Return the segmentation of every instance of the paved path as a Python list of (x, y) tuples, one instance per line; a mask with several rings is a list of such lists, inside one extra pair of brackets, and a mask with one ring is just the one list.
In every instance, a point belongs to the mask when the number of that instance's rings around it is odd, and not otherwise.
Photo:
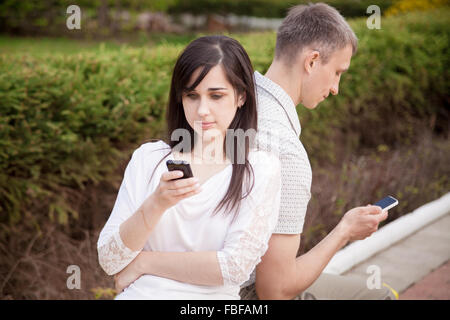
[(450, 300), (450, 260), (449, 260), (437, 269), (430, 273), (413, 285), (400, 294), (400, 300)]
[(363, 277), (366, 279), (371, 275), (366, 271), (369, 266), (374, 265), (379, 267), (382, 282), (386, 283), (400, 293), (400, 299), (450, 299), (450, 213), (449, 213), (422, 228), (418, 231), (378, 253), (344, 273), (346, 275), (351, 275)]

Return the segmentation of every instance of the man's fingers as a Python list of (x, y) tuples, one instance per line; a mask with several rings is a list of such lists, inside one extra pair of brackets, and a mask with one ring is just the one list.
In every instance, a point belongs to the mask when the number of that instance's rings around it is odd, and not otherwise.
[(382, 212), (382, 208), (378, 206), (375, 206), (372, 205), (364, 207), (364, 209), (365, 213), (370, 214), (375, 214), (373, 215), (380, 214)]
[(382, 211), (379, 216), (380, 218), (379, 217), (379, 222), (381, 222), (387, 219), (388, 215), (388, 211), (386, 210), (384, 211)]

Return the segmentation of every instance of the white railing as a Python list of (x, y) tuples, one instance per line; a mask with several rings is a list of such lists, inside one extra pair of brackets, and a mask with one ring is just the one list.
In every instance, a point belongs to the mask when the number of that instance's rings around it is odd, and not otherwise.
[(395, 243), (407, 237), (427, 225), (445, 215), (450, 213), (450, 192), (440, 198), (422, 206), (410, 213), (400, 217), (384, 226), (364, 240), (356, 241), (336, 253), (323, 272), (334, 274), (342, 274), (358, 264), (366, 260), (377, 253), (391, 246)]

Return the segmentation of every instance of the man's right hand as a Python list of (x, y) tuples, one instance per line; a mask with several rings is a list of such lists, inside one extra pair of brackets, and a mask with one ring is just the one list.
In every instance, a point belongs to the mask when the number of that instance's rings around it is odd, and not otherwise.
[(379, 223), (385, 220), (388, 216), (388, 211), (382, 211), (381, 207), (369, 205), (364, 207), (357, 207), (352, 209), (345, 213), (338, 225), (343, 231), (346, 236), (348, 241), (362, 240), (370, 236), (373, 232), (377, 231)]

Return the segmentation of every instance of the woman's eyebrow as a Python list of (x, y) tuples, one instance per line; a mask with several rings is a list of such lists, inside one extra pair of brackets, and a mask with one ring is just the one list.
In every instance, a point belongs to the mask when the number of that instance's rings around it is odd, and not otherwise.
[(208, 88), (208, 91), (212, 91), (225, 90), (229, 90), (226, 88), (222, 88), (218, 87), (220, 88)]

